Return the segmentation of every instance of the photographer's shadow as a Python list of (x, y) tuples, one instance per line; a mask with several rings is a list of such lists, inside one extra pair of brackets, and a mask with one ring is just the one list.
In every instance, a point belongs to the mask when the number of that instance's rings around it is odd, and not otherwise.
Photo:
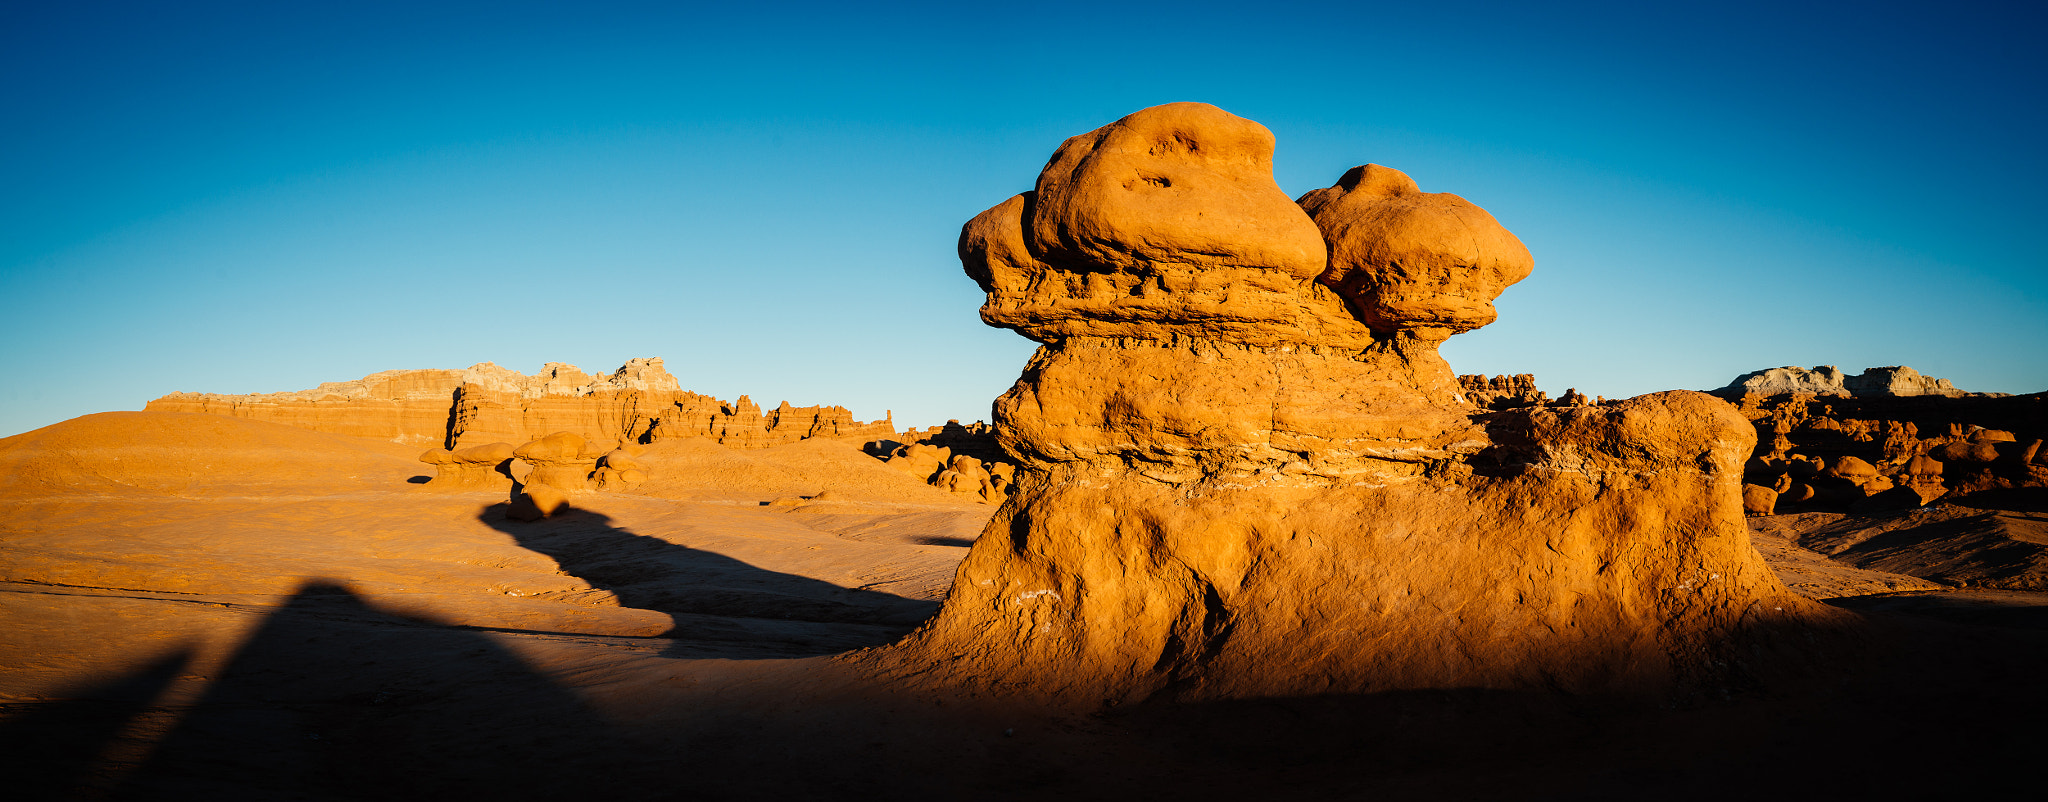
[(545, 519), (529, 522), (507, 518), (508, 503), (488, 506), (478, 519), (512, 537), (520, 546), (553, 558), (563, 571), (615, 596), (620, 606), (669, 614), (673, 626), (659, 637), (676, 640), (665, 653), (673, 656), (763, 658), (801, 657), (836, 653), (887, 643), (899, 638), (936, 612), (939, 603), (866, 590), (845, 588), (829, 582), (768, 570), (716, 553), (680, 545), (613, 525), (606, 514), (572, 507)]

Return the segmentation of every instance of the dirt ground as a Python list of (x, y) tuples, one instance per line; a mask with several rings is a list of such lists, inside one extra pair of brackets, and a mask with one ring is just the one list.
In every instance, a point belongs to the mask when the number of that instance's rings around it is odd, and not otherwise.
[[(416, 450), (216, 416), (108, 412), (0, 442), (0, 760), (10, 799), (944, 799), (989, 798), (1474, 799), (1943, 798), (2038, 795), (2048, 699), (2048, 594), (1943, 578), (1998, 574), (1986, 561), (1905, 560), (1904, 525), (1754, 519), (1755, 543), (1791, 588), (1863, 615), (1861, 626), (1840, 632), (1779, 632), (1776, 652), (1802, 656), (1734, 667), (1725, 683), (1659, 699), (1612, 699), (1484, 688), (1177, 705), (1058, 715), (981, 697), (903, 694), (865, 679), (833, 655), (893, 641), (933, 612), (991, 508), (931, 489), (837, 443), (743, 452), (679, 442), (650, 455), (658, 475), (642, 492), (581, 494), (569, 513), (529, 524), (506, 519), (503, 492), (440, 492), (417, 483)], [(1959, 510), (1922, 521), (1932, 539), (1984, 544), (1971, 519), (2026, 544), (2033, 513)], [(831, 500), (767, 504), (830, 489)]]

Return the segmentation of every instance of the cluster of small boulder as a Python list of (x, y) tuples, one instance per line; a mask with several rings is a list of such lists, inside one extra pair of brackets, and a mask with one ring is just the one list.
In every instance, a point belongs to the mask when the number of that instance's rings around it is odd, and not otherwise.
[(1594, 397), (1590, 399), (1573, 388), (1568, 389), (1561, 398), (1554, 400), (1537, 388), (1532, 374), (1523, 374), (1488, 376), (1481, 374), (1467, 374), (1456, 376), (1460, 391), (1468, 402), (1487, 410), (1500, 410), (1536, 407), (1562, 407), (1602, 405), (1608, 402), (1602, 397)]
[[(647, 466), (639, 459), (646, 447), (632, 443), (594, 444), (571, 432), (556, 432), (516, 448), (505, 442), (451, 450), (443, 448), (429, 449), (419, 459), (437, 467), (437, 474), (428, 484), (439, 489), (515, 489), (507, 515), (518, 520), (538, 520), (566, 508), (571, 493), (590, 490), (627, 491), (648, 479)], [(515, 460), (528, 468), (522, 478), (515, 473)]]
[(881, 457), (891, 467), (905, 472), (934, 487), (954, 493), (972, 495), (989, 504), (1000, 504), (1007, 498), (1010, 487), (1014, 484), (1015, 465), (1000, 461), (985, 461), (966, 454), (954, 454), (951, 448), (924, 443), (898, 446)]
[[(1745, 395), (1739, 406), (1759, 429), (1759, 452), (1745, 465), (1744, 507), (1749, 515), (1771, 515), (1779, 512), (1820, 510), (1865, 513), (1914, 508), (1980, 491), (2022, 487), (2048, 487), (2048, 451), (2040, 438), (2021, 439), (2014, 432), (1951, 422), (1944, 433), (1924, 438), (1912, 421), (1839, 419), (1827, 415), (1833, 408), (1822, 404), (1819, 415), (1812, 414), (1813, 396), (1799, 393), (1767, 405), (1767, 396)], [(1880, 456), (1874, 461), (1842, 453), (1830, 459), (1795, 453), (1794, 433), (1809, 441), (1824, 435), (1846, 443), (1868, 443), (1878, 448)]]
[[(1000, 505), (1008, 496), (1015, 479), (1015, 465), (1005, 459), (1001, 447), (997, 445), (994, 427), (982, 421), (966, 424), (952, 420), (907, 443), (889, 439), (866, 442), (862, 448), (865, 453), (934, 487), (954, 493), (972, 496), (985, 503)], [(919, 432), (913, 428), (906, 435), (916, 436)]]

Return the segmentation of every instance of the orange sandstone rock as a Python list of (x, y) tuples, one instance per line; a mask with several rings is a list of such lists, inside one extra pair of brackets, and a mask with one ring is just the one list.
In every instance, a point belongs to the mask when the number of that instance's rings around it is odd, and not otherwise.
[(1775, 488), (1745, 483), (1743, 487), (1743, 504), (1745, 513), (1752, 515), (1774, 515), (1775, 506), (1779, 493)]
[(752, 449), (816, 438), (855, 441), (896, 436), (892, 419), (863, 423), (841, 406), (794, 407), (787, 402), (766, 412), (744, 395), (734, 403), (683, 390), (658, 357), (633, 359), (612, 373), (593, 376), (565, 363), (548, 363), (532, 377), (486, 362), (461, 370), (384, 371), (355, 381), (328, 383), (308, 391), (247, 395), (176, 393), (148, 402), (148, 411), (209, 413), (263, 420), (318, 431), (453, 449), (497, 442), (522, 443), (556, 431), (571, 431), (588, 440), (645, 442), (686, 437), (706, 437), (731, 447)]
[(588, 489), (589, 479), (595, 469), (597, 460), (611, 449), (606, 448), (593, 451), (587, 447), (583, 438), (571, 432), (557, 432), (521, 446), (514, 451), (515, 458), (534, 466), (524, 481), (529, 485), (547, 485), (561, 490), (572, 491)]
[(1329, 243), (1330, 264), (1319, 280), (1353, 303), (1363, 321), (1377, 331), (1434, 330), (1445, 336), (1490, 324), (1498, 316), (1491, 302), (1506, 288), (1530, 275), (1534, 260), (1524, 245), (1481, 208), (1452, 193), (1423, 193), (1406, 173), (1371, 163), (1348, 171), (1334, 186), (1305, 193), (1300, 200)]
[(1261, 126), (1205, 104), (1180, 103), (1143, 110), (1089, 134), (1068, 139), (1041, 174), (1035, 190), (1009, 199), (973, 219), (963, 228), (959, 249), (968, 273), (989, 293), (982, 319), (1043, 342), (1074, 336), (1157, 339), (1181, 335), (1220, 337), (1257, 346), (1321, 344), (1370, 345), (1371, 333), (1346, 310), (1339, 295), (1313, 282), (1327, 266), (1326, 247), (1314, 225), (1271, 179), (1272, 136)]
[(514, 458), (514, 449), (509, 443), (494, 443), (451, 451), (447, 449), (431, 449), (421, 455), (420, 461), (435, 465), (438, 475), (428, 484), (436, 488), (509, 488), (512, 482), (509, 463)]
[(629, 445), (620, 448), (604, 455), (597, 464), (594, 476), (598, 490), (627, 490), (648, 480), (647, 465), (637, 458), (643, 448)]
[[(1725, 672), (1751, 629), (1835, 615), (1787, 592), (1748, 543), (1740, 472), (1756, 437), (1736, 408), (1702, 393), (1668, 392), (1599, 405), (1484, 412), (1467, 402), (1436, 348), (1444, 336), (1490, 322), (1492, 295), (1528, 272), (1527, 253), (1488, 216), (1460, 200), (1416, 196), (1390, 171), (1359, 174), (1312, 204), (1324, 217), (1273, 204), (1265, 129), (1208, 106), (1177, 104), (1139, 112), (1061, 146), (1032, 192), (1000, 203), (962, 228), (962, 265), (987, 293), (983, 319), (1044, 343), (995, 408), (997, 442), (1020, 463), (1006, 501), (970, 552), (939, 615), (902, 643), (849, 658), (906, 682), (952, 682), (1084, 707), (1163, 694), (1192, 699), (1433, 688), (1656, 689)], [(1345, 259), (1332, 289), (1301, 238), (1326, 216), (1323, 247)], [(1441, 240), (1485, 235), (1482, 245)]]

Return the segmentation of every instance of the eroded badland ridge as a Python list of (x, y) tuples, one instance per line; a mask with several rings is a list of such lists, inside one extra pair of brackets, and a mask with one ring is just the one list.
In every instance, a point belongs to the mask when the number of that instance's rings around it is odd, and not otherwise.
[(705, 437), (736, 448), (760, 448), (812, 438), (858, 441), (896, 438), (893, 419), (862, 423), (841, 406), (793, 407), (786, 402), (766, 411), (745, 395), (732, 402), (683, 390), (659, 358), (637, 358), (610, 374), (588, 375), (571, 364), (549, 363), (532, 376), (484, 362), (462, 370), (399, 370), (380, 372), (354, 381), (326, 383), (306, 391), (242, 395), (180, 392), (148, 402), (148, 411), (226, 414), (338, 434), (454, 449), (496, 442), (522, 443), (564, 430), (589, 440), (650, 443), (664, 438)]

